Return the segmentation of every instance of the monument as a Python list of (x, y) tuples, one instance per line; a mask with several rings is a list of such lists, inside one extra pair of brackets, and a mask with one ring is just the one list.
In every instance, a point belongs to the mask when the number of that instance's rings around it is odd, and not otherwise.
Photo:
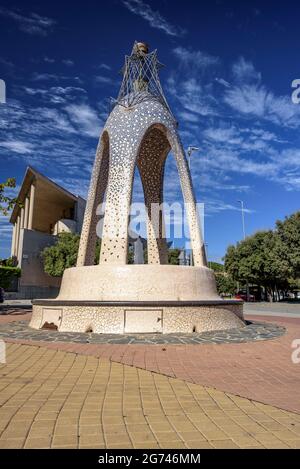
[[(149, 52), (147, 44), (135, 42), (131, 55), (126, 56), (121, 89), (101, 135), (96, 153), (82, 230), (76, 267), (66, 269), (63, 276), (60, 292), (55, 300), (33, 300), (33, 316), (29, 326), (37, 329), (49, 326), (62, 331), (105, 333), (167, 333), (180, 332), (187, 333), (234, 328), (244, 326), (242, 303), (236, 300), (227, 301), (220, 298), (217, 293), (214, 274), (207, 266), (205, 250), (187, 161), (177, 128), (177, 124), (164, 95), (159, 78), (160, 65), (156, 51)], [(163, 203), (163, 183), (166, 157), (171, 150), (174, 155), (176, 162), (188, 220), (194, 266), (168, 265), (168, 247), (164, 234), (164, 221), (161, 211), (151, 209)], [(128, 230), (134, 173), (136, 166), (140, 173), (144, 194), (147, 217), (147, 240), (148, 264), (128, 265)], [(97, 207), (106, 200), (99, 265), (93, 265), (97, 235), (96, 228), (98, 222)]]

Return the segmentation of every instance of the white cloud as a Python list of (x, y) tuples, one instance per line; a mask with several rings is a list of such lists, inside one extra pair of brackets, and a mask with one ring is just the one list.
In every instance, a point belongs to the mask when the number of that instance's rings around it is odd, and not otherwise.
[(45, 36), (52, 31), (56, 23), (54, 19), (44, 16), (38, 14), (33, 12), (26, 16), (17, 11), (13, 9), (9, 9), (4, 7), (0, 7), (0, 15), (11, 19), (16, 22), (20, 30), (27, 33), (32, 35), (36, 35)]
[[(17, 161), (24, 165), (31, 165), (43, 173), (58, 181), (61, 180), (63, 186), (69, 188), (71, 192), (86, 196), (86, 190), (95, 154), (97, 139), (91, 140), (90, 135), (98, 138), (100, 131), (101, 120), (97, 118), (93, 127), (93, 118), (98, 113), (91, 108), (91, 112), (75, 116), (75, 110), (70, 108), (73, 120), (65, 109), (66, 105), (59, 103), (54, 105), (36, 107), (32, 101), (29, 107), (26, 103), (27, 99), (22, 102), (8, 100), (6, 106), (0, 107), (0, 152), (3, 165), (13, 164)], [(34, 101), (44, 101), (44, 96), (36, 95)], [(82, 105), (82, 95), (80, 101)]]
[[(74, 65), (74, 61), (70, 59), (62, 59), (61, 61), (64, 65), (68, 66), (72, 66)], [(53, 58), (51, 58), (47, 56), (46, 55), (43, 59), (43, 61), (47, 63), (52, 64), (56, 62), (57, 62), (57, 60)]]
[(240, 144), (241, 140), (239, 134), (235, 128), (233, 127), (223, 127), (225, 128), (219, 127), (220, 128), (208, 127), (210, 128), (205, 129), (203, 133), (204, 137), (217, 142), (223, 142), (227, 144)]
[(111, 66), (109, 66), (109, 65), (105, 63), (101, 63), (101, 64), (95, 67), (98, 69), (103, 69), (109, 71), (111, 70)]
[(109, 77), (104, 76), (100, 75), (96, 75), (98, 76), (95, 76), (95, 82), (98, 84), (104, 85), (107, 84), (112, 84), (113, 82), (113, 80)]
[(247, 114), (251, 114), (260, 117), (264, 117), (266, 110), (266, 105), (268, 97), (268, 93), (264, 87), (259, 87), (251, 85), (246, 85), (242, 87), (236, 87), (226, 90), (224, 101), (234, 109), (242, 113)]
[(220, 61), (218, 57), (213, 56), (199, 50), (186, 49), (186, 48), (180, 46), (173, 49), (173, 53), (184, 67), (191, 69), (206, 69), (206, 68), (214, 65), (218, 65)]
[(296, 128), (300, 126), (300, 107), (293, 104), (290, 97), (286, 96), (276, 96), (271, 92), (268, 91), (264, 86), (252, 85), (245, 85), (231, 88), (225, 91), (224, 101), (235, 110), (240, 112), (240, 113), (261, 118), (283, 126)]
[(48, 89), (43, 89), (27, 87), (24, 87), (24, 91), (28, 94), (33, 96), (36, 95), (44, 95), (50, 92), (49, 91)]
[(259, 82), (261, 79), (261, 73), (257, 72), (252, 62), (248, 61), (243, 57), (240, 57), (237, 62), (233, 63), (232, 71), (234, 79), (238, 82)]
[(39, 108), (35, 111), (39, 112), (39, 118), (47, 124), (47, 122), (51, 122), (51, 127), (54, 128), (60, 129), (60, 132), (75, 133), (75, 130), (67, 118), (63, 113), (56, 109), (52, 108)]
[(60, 80), (60, 76), (58, 75), (46, 73), (41, 73), (35, 72), (33, 75), (32, 80), (35, 81), (42, 81), (51, 80), (58, 81)]
[(222, 78), (220, 78), (216, 77), (215, 80), (218, 83), (222, 85), (226, 88), (229, 88), (231, 86), (229, 82)]
[[(234, 205), (229, 203), (225, 203), (223, 200), (217, 199), (205, 199), (205, 212), (209, 214), (222, 212), (225, 211), (239, 211), (241, 210), (239, 205), (238, 204)], [(244, 212), (249, 213), (253, 213), (256, 211), (248, 208), (244, 208)]]
[(99, 117), (95, 110), (86, 104), (73, 104), (66, 107), (65, 109), (67, 112), (71, 121), (77, 126), (78, 130), (88, 136), (93, 137), (99, 137), (101, 124)]
[(240, 150), (255, 151), (265, 151), (270, 149), (269, 144), (274, 142), (279, 143), (285, 143), (284, 141), (279, 139), (274, 133), (266, 131), (262, 129), (254, 128), (250, 129), (248, 128), (239, 128), (235, 126), (229, 126), (224, 123), (219, 127), (207, 127), (203, 132), (203, 136), (208, 139), (215, 142), (222, 143), (227, 146), (238, 146)]
[[(215, 104), (214, 98), (204, 89), (199, 81), (195, 77), (191, 77), (184, 80), (179, 80), (177, 75), (169, 78), (167, 86), (170, 94), (182, 105), (187, 112), (197, 114), (201, 116), (210, 116), (218, 114)], [(182, 110), (178, 111), (182, 113)]]
[(17, 153), (24, 154), (32, 153), (33, 149), (33, 145), (30, 143), (22, 141), (16, 140), (12, 140), (14, 141), (8, 141), (0, 142), (0, 147), (5, 148), (9, 150)]
[(62, 63), (67, 66), (72, 66), (74, 65), (74, 61), (70, 59), (64, 59), (63, 58)]
[(2, 57), (0, 57), (0, 64), (4, 65), (8, 70), (12, 71), (13, 68), (14, 70), (15, 65), (10, 61), (7, 60)]
[(199, 122), (199, 116), (198, 116), (195, 114), (190, 113), (185, 111), (181, 111), (178, 114), (178, 118), (179, 116), (180, 120), (190, 122), (195, 122), (193, 123)]
[(52, 74), (46, 73), (42, 73), (34, 72), (32, 76), (32, 81), (52, 81), (59, 82), (65, 80), (76, 82), (78, 84), (82, 84), (82, 81), (80, 77), (76, 76), (71, 76)]
[(148, 22), (151, 27), (164, 31), (167, 35), (174, 36), (182, 36), (185, 31), (181, 28), (170, 23), (157, 11), (154, 11), (149, 4), (146, 3), (142, 0), (123, 0), (122, 2), (127, 9), (133, 13), (141, 17)]
[(43, 62), (50, 63), (55, 63), (55, 59), (47, 57), (46, 55), (43, 60), (45, 61)]
[(65, 103), (69, 99), (77, 99), (79, 95), (85, 95), (87, 91), (80, 87), (66, 86), (68, 87), (56, 86), (55, 87), (45, 88), (39, 88), (23, 87), (26, 93), (32, 96), (38, 95), (40, 97), (45, 98), (49, 101), (53, 103)]
[(247, 132), (249, 132), (253, 135), (250, 136), (251, 139), (259, 137), (261, 139), (267, 141), (282, 142), (282, 140), (279, 140), (277, 136), (272, 132), (262, 129), (257, 129), (253, 128), (251, 129), (247, 129)]

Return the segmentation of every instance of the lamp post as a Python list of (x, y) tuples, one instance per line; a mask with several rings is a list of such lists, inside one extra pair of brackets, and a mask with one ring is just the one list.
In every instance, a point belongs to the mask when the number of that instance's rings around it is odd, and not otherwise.
[[(188, 160), (188, 165), (191, 178), (192, 180), (191, 165), (191, 157), (193, 152), (198, 151), (199, 151), (199, 148), (195, 146), (188, 146), (187, 150)], [(193, 253), (191, 248), (190, 260), (190, 264), (192, 267), (193, 263)]]
[[(245, 226), (244, 209), (244, 202), (242, 200), (238, 200), (241, 206), (242, 223), (243, 233), (243, 237), (244, 241), (246, 239)], [(247, 279), (246, 284), (246, 296), (248, 302), (249, 300), (249, 284)]]
[(204, 243), (205, 249), (206, 247), (206, 253), (208, 262), (208, 266), (210, 269), (210, 263), (208, 253), (208, 243)]
[(240, 202), (241, 208), (242, 220), (243, 234), (243, 238), (245, 241), (246, 236), (245, 231), (245, 227), (244, 210), (244, 202), (242, 200), (238, 200), (239, 204)]

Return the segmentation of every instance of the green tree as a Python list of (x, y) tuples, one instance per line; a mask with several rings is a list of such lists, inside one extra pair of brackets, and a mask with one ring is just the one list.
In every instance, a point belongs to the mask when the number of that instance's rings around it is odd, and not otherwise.
[(134, 247), (131, 245), (130, 244), (128, 251), (127, 259), (127, 263), (131, 265), (134, 264)]
[(215, 271), (213, 272), (224, 272), (225, 270), (224, 264), (219, 263), (212, 261), (209, 262), (209, 267), (213, 270)]
[[(58, 235), (56, 244), (45, 248), (42, 252), (42, 256), (44, 267), (44, 271), (51, 276), (57, 277), (61, 277), (65, 269), (76, 265), (78, 251), (79, 247), (80, 235), (71, 233), (63, 232)], [(97, 264), (99, 260), (100, 250), (100, 241), (98, 240), (96, 246), (95, 259), (94, 263)]]
[(11, 257), (4, 259), (0, 259), (0, 266), (12, 267), (16, 267), (18, 262), (16, 257)]
[(172, 265), (179, 265), (179, 257), (181, 250), (177, 248), (173, 248), (168, 250), (168, 263)]
[(5, 190), (8, 188), (15, 188), (16, 186), (16, 182), (15, 178), (8, 178), (4, 183), (0, 183), (0, 213), (4, 214), (6, 216), (16, 203), (17, 203), (21, 206), (23, 205), (19, 203), (17, 198), (13, 198), (8, 196), (9, 195), (5, 195)]
[(44, 267), (45, 272), (51, 276), (56, 277), (61, 277), (65, 269), (76, 265), (77, 256), (79, 247), (80, 236), (78, 234), (68, 233), (63, 232), (58, 235), (56, 244), (52, 246), (46, 247), (42, 252), (42, 256)]
[(300, 211), (295, 213), (288, 217), (286, 217), (284, 221), (276, 221), (276, 228), (275, 232), (278, 237), (278, 247), (280, 255), (284, 261), (288, 263), (291, 267), (292, 271), (292, 275), (295, 279), (300, 278)]
[(224, 272), (215, 272), (216, 284), (219, 295), (234, 295), (234, 294), (236, 290), (236, 283), (230, 275)]
[(0, 285), (4, 290), (8, 289), (14, 277), (19, 278), (21, 274), (21, 269), (20, 269), (16, 267), (0, 265)]
[(280, 253), (280, 243), (276, 232), (271, 231), (260, 231), (240, 242), (235, 246), (229, 246), (225, 258), (225, 270), (233, 279), (244, 283), (248, 282), (260, 286), (264, 286), (265, 290), (268, 294), (270, 300), (274, 299), (274, 294), (291, 275), (292, 271), (291, 265), (287, 259), (283, 259)]

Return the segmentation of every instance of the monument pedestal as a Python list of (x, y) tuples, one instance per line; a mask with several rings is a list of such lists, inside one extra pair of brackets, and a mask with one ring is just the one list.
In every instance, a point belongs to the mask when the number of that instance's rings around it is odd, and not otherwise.
[(60, 331), (107, 333), (122, 334), (127, 333), (169, 333), (180, 332), (187, 333), (214, 330), (222, 330), (244, 326), (242, 307), (242, 302), (237, 300), (221, 300), (216, 291), (213, 271), (205, 267), (176, 266), (172, 265), (126, 265), (122, 266), (98, 265), (72, 268), (65, 270), (59, 296), (54, 300), (33, 300), (33, 314), (30, 326), (39, 329), (46, 325), (55, 327)]

